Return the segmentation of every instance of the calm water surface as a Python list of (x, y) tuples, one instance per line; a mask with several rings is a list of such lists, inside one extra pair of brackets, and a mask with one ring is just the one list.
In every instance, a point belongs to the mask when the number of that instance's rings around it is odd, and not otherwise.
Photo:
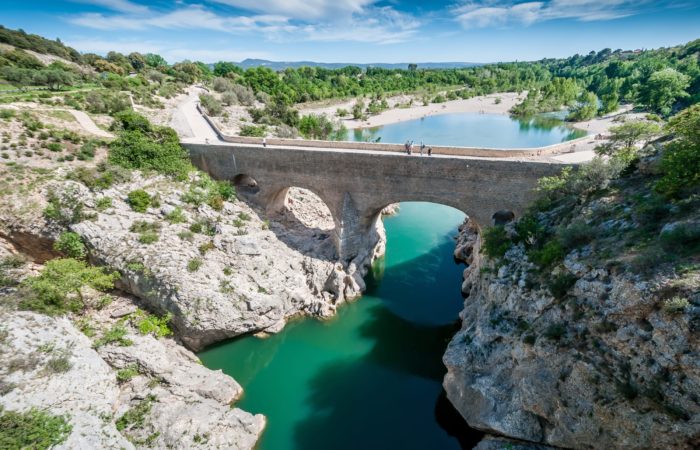
[(526, 119), (515, 119), (505, 115), (468, 113), (438, 115), (386, 125), (381, 127), (350, 130), (347, 137), (351, 141), (377, 141), (387, 143), (404, 143), (411, 139), (417, 147), (422, 140), (427, 146), (438, 145), (497, 148), (525, 148), (546, 146), (585, 136), (585, 132), (571, 128), (556, 116), (538, 116)]
[[(462, 265), (453, 263), (454, 237), (465, 214), (449, 207), (417, 202), (401, 204), (401, 214), (385, 219), (388, 240), (386, 257), (368, 278), (368, 291), (359, 301), (341, 307), (337, 316), (328, 322), (306, 319), (291, 322), (281, 333), (265, 339), (245, 337), (208, 349), (199, 355), (207, 368), (220, 369), (232, 376), (243, 386), (245, 394), (237, 406), (250, 412), (263, 414), (269, 419), (259, 447), (264, 450), (425, 449), (461, 449), (459, 441), (447, 431), (456, 415), (442, 395), (441, 381), (446, 370), (440, 361), (447, 342), (456, 330), (458, 314), (462, 307), (460, 291)], [(477, 433), (459, 436), (463, 443), (479, 438)], [(457, 426), (464, 434), (464, 423)]]

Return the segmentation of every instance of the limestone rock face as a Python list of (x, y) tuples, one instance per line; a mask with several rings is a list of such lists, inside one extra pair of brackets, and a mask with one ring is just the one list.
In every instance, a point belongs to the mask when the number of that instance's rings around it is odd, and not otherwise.
[[(301, 314), (323, 317), (333, 316), (339, 304), (360, 296), (364, 286), (363, 278), (372, 260), (383, 254), (385, 241), (383, 226), (379, 220), (374, 234), (358, 257), (348, 264), (337, 261), (333, 239), (333, 221), (327, 207), (309, 191), (290, 188), (284, 210), (266, 220), (243, 201), (225, 202), (219, 211), (205, 203), (197, 204), (183, 202), (184, 194), (197, 188), (159, 176), (145, 178), (135, 173), (130, 182), (96, 193), (73, 181), (57, 180), (49, 183), (39, 192), (33, 194), (37, 205), (30, 213), (9, 208), (0, 213), (0, 232), (29, 253), (36, 250), (30, 245), (45, 239), (47, 250), (61, 229), (41, 214), (51, 194), (65, 199), (68, 204), (81, 204), (92, 218), (70, 225), (70, 229), (80, 235), (89, 248), (92, 261), (118, 270), (123, 275), (119, 287), (145, 301), (152, 310), (163, 314), (172, 312), (174, 325), (182, 342), (195, 351), (217, 341), (247, 333), (280, 331), (289, 317)], [(160, 203), (143, 213), (134, 211), (127, 203), (128, 192), (143, 188)], [(142, 243), (138, 225), (154, 228), (157, 242)], [(103, 211), (95, 211), (96, 199), (107, 197), (112, 200), (112, 205)], [(168, 220), (177, 210), (182, 216), (177, 220)]]
[[(112, 319), (113, 312), (134, 304), (132, 299), (117, 296), (112, 304), (101, 311), (94, 311), (79, 319), (80, 323), (87, 323), (99, 333), (119, 323), (127, 327), (129, 333), (124, 337), (133, 343), (127, 346), (111, 344), (94, 349), (94, 343), (76, 328), (68, 317), (54, 318), (34, 313), (5, 311), (1, 312), (3, 340), (0, 346), (0, 384), (2, 388), (0, 403), (7, 410), (25, 411), (33, 406), (55, 415), (66, 415), (72, 428), (70, 435), (58, 448), (67, 449), (121, 448), (130, 449), (146, 444), (151, 448), (187, 449), (191, 448), (252, 449), (264, 428), (266, 419), (261, 415), (252, 415), (230, 405), (243, 393), (241, 388), (230, 376), (203, 367), (196, 356), (171, 339), (142, 335), (121, 319)], [(130, 424), (118, 429), (117, 423), (128, 413), (142, 406), (145, 401), (148, 405), (142, 425)], [(54, 369), (56, 359), (67, 360), (67, 368)], [(119, 380), (118, 374), (131, 370), (131, 376)]]
[[(586, 264), (582, 257), (591, 249), (586, 247), (568, 254), (563, 266), (578, 278), (565, 301), (555, 299), (546, 287), (534, 285), (529, 275), (534, 268), (521, 246), (510, 247), (498, 271), (491, 261), (473, 257), (479, 254), (479, 242), (472, 229), (465, 226), (458, 241), (457, 255), (472, 255), (472, 264), (465, 271), (464, 292), (466, 296), (462, 327), (449, 344), (443, 359), (448, 370), (443, 383), (449, 399), (472, 427), (524, 441), (567, 448), (612, 448), (629, 449), (658, 448), (691, 449), (700, 446), (700, 366), (697, 355), (699, 312), (691, 306), (682, 313), (668, 313), (659, 302), (657, 293), (671, 285), (674, 281), (656, 277), (653, 282), (640, 282), (631, 276)], [(502, 448), (492, 442), (481, 442), (479, 449)], [(472, 242), (474, 246), (469, 251), (464, 244)], [(696, 291), (690, 303), (698, 301)]]
[[(134, 448), (131, 442), (119, 433), (111, 419), (114, 407), (120, 391), (112, 369), (92, 348), (89, 339), (77, 330), (67, 318), (54, 318), (30, 312), (0, 313), (2, 330), (8, 334), (0, 345), (0, 377), (3, 387), (0, 403), (6, 410), (25, 411), (33, 407), (44, 410), (55, 415), (68, 415), (72, 431), (67, 440), (57, 447), (63, 449)], [(70, 366), (65, 372), (54, 372), (49, 367), (49, 362), (56, 358), (66, 358)]]

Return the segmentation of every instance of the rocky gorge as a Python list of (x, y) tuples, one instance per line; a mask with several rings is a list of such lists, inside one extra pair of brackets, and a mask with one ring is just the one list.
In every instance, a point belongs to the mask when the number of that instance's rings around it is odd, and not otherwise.
[[(361, 295), (370, 258), (360, 266), (347, 267), (335, 260), (331, 238), (333, 223), (325, 205), (309, 191), (290, 188), (284, 212), (269, 218), (237, 198), (209, 203), (206, 199), (217, 184), (197, 172), (185, 180), (135, 171), (116, 175), (119, 181), (106, 188), (93, 185), (100, 173), (93, 164), (54, 164), (50, 169), (28, 165), (9, 165), (2, 168), (0, 283), (0, 353), (9, 362), (0, 369), (0, 407), (12, 411), (40, 410), (67, 419), (67, 438), (56, 448), (253, 448), (265, 425), (265, 419), (231, 406), (242, 395), (242, 388), (228, 375), (205, 368), (191, 351), (239, 334), (279, 332), (288, 319), (302, 314), (322, 318), (333, 316), (338, 306)], [(23, 281), (43, 272), (47, 262), (66, 255), (54, 245), (67, 232), (79, 236), (90, 262), (118, 273), (117, 290), (104, 295), (83, 288), (78, 294), (86, 310), (60, 318), (19, 309), (28, 291)], [(167, 321), (174, 332), (142, 332), (144, 326), (160, 317)], [(132, 191), (146, 192), (147, 207), (134, 208)], [(377, 258), (383, 252), (383, 237), (367, 254)]]
[[(685, 247), (690, 241), (672, 245), (674, 230), (697, 230), (697, 209), (684, 206), (668, 208), (649, 187), (658, 173), (658, 152), (652, 149), (635, 170), (606, 186), (597, 186), (596, 195), (585, 194), (575, 199), (560, 199), (558, 206), (537, 209), (517, 222), (506, 225), (499, 236), (479, 234), (475, 225), (468, 220), (462, 225), (454, 256), (467, 264), (462, 288), (465, 298), (461, 329), (450, 342), (443, 358), (448, 371), (443, 384), (448, 397), (470, 426), (494, 435), (517, 439), (519, 444), (480, 444), (480, 448), (539, 448), (543, 445), (559, 448), (691, 449), (700, 446), (700, 366), (698, 362), (698, 339), (700, 275), (693, 251)], [(536, 243), (546, 234), (558, 256), (546, 262)], [(647, 249), (640, 251), (639, 241), (649, 242)], [(494, 245), (506, 243), (494, 252)]]

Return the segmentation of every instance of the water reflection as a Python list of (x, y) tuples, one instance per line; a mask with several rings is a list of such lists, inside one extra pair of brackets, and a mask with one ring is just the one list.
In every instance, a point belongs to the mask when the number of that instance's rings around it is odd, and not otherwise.
[(361, 142), (403, 143), (412, 140), (417, 147), (422, 141), (427, 145), (465, 146), (495, 148), (514, 148), (546, 146), (585, 136), (585, 131), (575, 129), (566, 124), (558, 114), (543, 114), (525, 118), (514, 118), (504, 115), (491, 114), (459, 113), (423, 117), (419, 119), (391, 124), (379, 127), (355, 129), (348, 131), (346, 140)]

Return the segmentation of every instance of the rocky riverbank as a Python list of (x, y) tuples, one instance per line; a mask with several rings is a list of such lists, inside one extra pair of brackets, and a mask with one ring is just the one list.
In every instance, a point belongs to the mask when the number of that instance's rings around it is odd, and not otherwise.
[[(230, 376), (204, 368), (192, 352), (214, 342), (245, 333), (277, 332), (289, 318), (301, 314), (323, 318), (333, 315), (339, 304), (359, 296), (364, 288), (363, 276), (370, 261), (349, 268), (334, 260), (333, 221), (323, 202), (308, 191), (291, 188), (284, 212), (269, 219), (239, 199), (208, 201), (217, 185), (200, 173), (180, 182), (164, 176), (109, 172), (117, 181), (107, 188), (97, 188), (94, 183), (101, 173), (81, 164), (78, 168), (59, 166), (52, 170), (15, 164), (1, 168), (0, 223), (0, 357), (5, 362), (0, 369), (0, 406), (6, 411), (42, 411), (65, 420), (69, 435), (57, 448), (253, 448), (265, 425), (265, 418), (231, 407), (243, 391)], [(81, 238), (91, 262), (119, 272), (118, 289), (106, 297), (85, 291), (79, 294), (88, 307), (82, 313), (56, 317), (20, 310), (23, 293), (21, 279), (39, 273), (45, 262), (63, 255), (53, 243), (68, 230)], [(143, 331), (143, 317), (169, 317), (175, 338)], [(147, 192), (148, 205), (137, 212), (128, 194), (140, 191)], [(368, 254), (382, 254), (384, 239), (380, 237), (379, 245)]]
[[(700, 358), (697, 351), (700, 316), (700, 272), (692, 254), (680, 247), (667, 254), (673, 229), (697, 227), (697, 211), (665, 209), (648, 189), (653, 158), (640, 162), (640, 170), (613, 182), (612, 188), (575, 206), (556, 209), (535, 215), (535, 221), (507, 225), (501, 238), (505, 244), (502, 257), (486, 256), (478, 230), (467, 221), (462, 227), (454, 256), (467, 262), (462, 289), (466, 297), (461, 330), (452, 338), (443, 359), (448, 371), (443, 382), (449, 399), (473, 428), (526, 442), (574, 449), (597, 448), (643, 449), (650, 448), (692, 449), (700, 445)], [(522, 239), (527, 230), (536, 230), (532, 236), (555, 233), (547, 254), (537, 249), (534, 238)], [(651, 248), (641, 255), (635, 245), (643, 237)], [(544, 255), (551, 259), (561, 244), (561, 260), (543, 263)], [(657, 221), (644, 224), (653, 203)]]

